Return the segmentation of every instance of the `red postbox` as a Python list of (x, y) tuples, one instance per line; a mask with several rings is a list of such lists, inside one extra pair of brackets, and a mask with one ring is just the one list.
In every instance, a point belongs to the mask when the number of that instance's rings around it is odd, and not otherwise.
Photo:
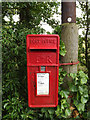
[(57, 35), (27, 35), (27, 67), (28, 85), (28, 101), (29, 107), (56, 107), (58, 103), (58, 83), (59, 65), (59, 36)]

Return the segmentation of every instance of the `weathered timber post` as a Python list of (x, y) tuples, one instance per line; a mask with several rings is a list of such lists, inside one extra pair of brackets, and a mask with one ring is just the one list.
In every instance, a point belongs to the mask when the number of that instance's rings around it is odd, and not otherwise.
[[(75, 0), (72, 0), (72, 2), (66, 2), (62, 1), (62, 25), (61, 36), (61, 40), (65, 43), (65, 47), (67, 52), (65, 56), (61, 58), (61, 62), (63, 63), (67, 63), (76, 62), (78, 61), (78, 28), (76, 24), (76, 4)], [(64, 70), (68, 73), (77, 73), (77, 65), (66, 65), (68, 66), (63, 66)], [(65, 78), (64, 84), (64, 88), (65, 88), (69, 87), (67, 85), (67, 82), (71, 79), (67, 77), (68, 78)]]

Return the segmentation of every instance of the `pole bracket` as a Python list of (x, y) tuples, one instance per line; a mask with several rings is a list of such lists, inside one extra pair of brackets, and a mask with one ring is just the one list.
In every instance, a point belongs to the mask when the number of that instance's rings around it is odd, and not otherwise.
[(75, 65), (79, 63), (79, 61), (75, 62), (67, 63), (59, 63), (59, 66), (66, 65)]

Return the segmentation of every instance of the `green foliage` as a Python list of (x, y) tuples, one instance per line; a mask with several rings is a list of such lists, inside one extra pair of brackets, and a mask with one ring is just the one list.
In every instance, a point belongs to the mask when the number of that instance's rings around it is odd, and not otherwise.
[(81, 17), (77, 18), (76, 21), (80, 29), (81, 27), (82, 31), (82, 35), (79, 35), (79, 49), (78, 53), (80, 54), (78, 54), (81, 67), (82, 65), (81, 69), (85, 71), (87, 74), (88, 72), (88, 76), (89, 80), (88, 82), (90, 85), (90, 64), (89, 66), (90, 62), (90, 54), (89, 53), (90, 49), (89, 44), (90, 46), (90, 37), (88, 35), (90, 34), (89, 27), (89, 21), (90, 23), (89, 15), (90, 11), (89, 6), (89, 2), (88, 1), (86, 2), (79, 2), (79, 8), (81, 9), (82, 13), (81, 12)]
[(60, 54), (61, 56), (65, 56), (66, 52), (65, 46), (64, 42), (60, 40)]
[[(62, 82), (63, 81), (62, 79), (62, 75), (64, 80), (64, 78), (65, 76), (72, 77), (72, 82), (68, 82), (69, 90), (68, 92), (68, 89), (64, 90), (62, 89), (64, 88), (59, 89), (60, 91), (59, 90), (59, 94), (61, 98), (60, 100), (59, 98), (59, 102), (60, 102), (57, 108), (57, 109), (56, 113), (59, 118), (68, 118), (72, 117), (69, 115), (71, 115), (70, 104), (68, 101), (69, 98), (68, 97), (69, 95), (72, 96), (71, 100), (73, 100), (73, 107), (78, 110), (79, 114), (82, 114), (84, 118), (86, 115), (87, 114), (83, 115), (86, 110), (85, 106), (88, 100), (88, 93), (87, 80), (88, 78), (86, 74), (82, 71), (80, 71), (76, 74), (77, 73), (73, 73), (67, 74), (66, 72), (62, 71), (62, 68), (60, 68), (60, 76), (59, 81), (61, 81), (61, 82), (59, 82), (60, 87), (63, 87), (61, 86), (65, 83)], [(78, 117), (80, 117), (79, 115)]]
[(10, 24), (8, 25), (14, 24), (13, 17), (14, 14), (19, 14), (20, 18), (20, 21), (15, 24), (19, 24), (19, 27), (30, 28), (30, 29), (35, 28), (40, 25), (41, 20), (42, 21), (47, 23), (53, 27), (55, 27), (59, 22), (56, 20), (52, 19), (54, 18), (50, 18), (53, 17), (54, 13), (59, 14), (58, 12), (58, 8), (60, 4), (61, 3), (56, 2), (58, 3), (54, 2), (17, 2), (15, 3), (11, 2), (13, 3), (7, 2), (3, 2), (2, 5), (3, 18), (6, 16), (11, 19), (9, 20), (11, 21), (7, 22), (3, 19), (3, 22), (5, 24)]
[[(82, 116), (86, 118), (86, 114), (83, 112), (86, 110), (85, 106), (88, 100), (87, 76), (83, 71), (79, 71), (77, 74), (71, 73), (68, 75), (60, 66), (59, 73), (59, 85), (58, 90), (59, 88), (58, 95), (59, 96), (58, 101), (59, 105), (55, 108), (29, 108), (28, 105), (27, 84), (27, 79), (26, 74), (27, 76), (26, 67), (26, 35), (29, 34), (40, 34), (44, 32), (45, 31), (38, 26), (42, 18), (53, 27), (54, 27), (56, 28), (55, 29), (54, 33), (61, 35), (61, 26), (60, 26), (55, 27), (56, 25), (58, 24), (54, 20), (50, 20), (50, 18), (56, 11), (57, 13), (57, 4), (53, 3), (40, 3), (36, 4), (32, 3), (3, 3), (3, 18), (5, 15), (10, 17), (10, 22), (6, 23), (3, 19), (3, 24), (5, 25), (2, 32), (3, 36), (2, 46), (3, 66), (3, 95), (3, 119), (22, 120), (50, 120), (56, 120), (60, 119), (63, 120), (66, 118), (70, 118), (71, 113), (70, 104), (68, 101), (68, 96), (71, 95), (72, 97), (74, 107), (75, 107)], [(29, 4), (30, 8), (27, 15), (25, 10), (24, 11), (22, 15), (23, 17), (20, 22), (20, 25), (17, 21), (16, 26), (14, 23), (12, 19), (12, 14), (15, 14), (15, 10), (17, 10), (17, 13), (21, 14), (21, 13), (23, 9), (27, 9)], [(66, 76), (71, 77), (72, 77), (73, 81), (69, 83), (68, 82), (69, 90), (65, 89), (63, 89), (64, 81), (64, 80)], [(64, 56), (66, 52), (64, 43), (60, 40), (60, 55)], [(51, 12), (54, 5), (56, 9), (54, 9), (53, 13)], [(87, 114), (89, 117), (89, 112)], [(29, 28), (25, 27), (28, 26)]]
[(87, 81), (88, 77), (87, 76), (83, 71), (80, 71), (76, 74), (69, 74), (69, 77), (70, 75), (73, 79), (74, 80), (70, 83), (69, 84), (69, 88), (72, 93), (74, 93), (73, 96), (73, 98), (74, 104), (80, 113), (80, 114), (84, 112), (82, 111), (85, 111), (85, 103), (87, 103), (88, 99), (88, 92)]
[(65, 45), (63, 41), (61, 39), (61, 25), (59, 25), (55, 27), (53, 33), (54, 34), (58, 34), (60, 37), (60, 52), (59, 52), (61, 56), (65, 56), (66, 52)]
[(31, 32), (31, 30), (26, 28), (20, 29), (15, 28), (11, 27), (3, 27), (3, 32), (2, 30), (3, 37), (2, 46), (3, 64), (3, 99), (3, 119), (14, 119), (12, 120), (21, 119), (27, 119), (31, 118), (32, 119), (34, 118), (33, 114), (35, 114), (36, 115), (33, 110), (30, 110), (27, 103), (27, 79), (26, 74), (27, 76), (26, 67), (26, 35), (31, 33), (35, 33), (39, 34), (41, 31), (39, 27), (36, 31), (33, 28)]
[(68, 97), (70, 94), (74, 96), (73, 97), (74, 104), (77, 109), (80, 113), (81, 115), (85, 110), (85, 104), (87, 103), (88, 97), (87, 80), (87, 76), (83, 71), (79, 71), (79, 73), (78, 74), (74, 74), (70, 73), (68, 76), (73, 78), (73, 79), (72, 83), (68, 83), (69, 85), (69, 89), (70, 91), (63, 89), (62, 85), (64, 84), (63, 80), (67, 74), (65, 71), (63, 71), (62, 67), (60, 67), (59, 72), (59, 93), (58, 91), (59, 97), (59, 101), (58, 99), (59, 105), (58, 104), (57, 108), (37, 108), (33, 109), (28, 107), (27, 91), (26, 64), (26, 35), (34, 32), (39, 34), (40, 30), (37, 29), (36, 31), (32, 29), (32, 32), (31, 30), (26, 28), (18, 30), (18, 29), (13, 30), (13, 28), (9, 28), (5, 27), (3, 29), (3, 43), (2, 41), (3, 49), (2, 50), (3, 54), (3, 119), (21, 119), (26, 120), (31, 119), (31, 120), (35, 119), (36, 120), (40, 119), (49, 120), (54, 120), (67, 118), (70, 116), (71, 112), (70, 107), (70, 103), (68, 103)]

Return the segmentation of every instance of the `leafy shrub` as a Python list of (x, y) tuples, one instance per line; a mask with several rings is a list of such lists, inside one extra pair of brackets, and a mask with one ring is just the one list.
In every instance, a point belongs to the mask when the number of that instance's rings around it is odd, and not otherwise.
[[(27, 83), (26, 57), (26, 36), (27, 34), (38, 33), (38, 34), (41, 33), (40, 29), (32, 30), (26, 28), (20, 29), (13, 29), (13, 27), (9, 28), (4, 26), (3, 31), (2, 53), (3, 57), (3, 119), (22, 120), (29, 120), (27, 119), (36, 120), (56, 120), (60, 119), (62, 120), (65, 118), (72, 118), (71, 114), (73, 111), (71, 110), (71, 106), (72, 107), (79, 112), (77, 117), (81, 118), (85, 116), (85, 114), (83, 114), (85, 110), (85, 105), (87, 102), (88, 98), (87, 79), (88, 79), (86, 74), (82, 71), (80, 71), (76, 74), (73, 74), (71, 73), (67, 75), (67, 74), (60, 66), (59, 79), (59, 91), (58, 93), (59, 97), (58, 102), (59, 100), (59, 105), (55, 108), (29, 108), (28, 105), (27, 87)], [(62, 88), (63, 83), (64, 84), (63, 80), (66, 75), (69, 77), (72, 77), (73, 80), (72, 83), (68, 83), (69, 87), (69, 91)], [(63, 43), (62, 44), (60, 49), (61, 51), (61, 55), (65, 55), (65, 47)], [(72, 96), (71, 101), (73, 101), (72, 105), (66, 100), (68, 100), (68, 96)]]
[[(68, 82), (69, 90), (67, 89), (64, 90), (62, 87), (58, 90), (60, 90), (59, 93), (59, 94), (61, 98), (59, 101), (60, 101), (60, 105), (58, 105), (56, 113), (59, 118), (68, 118), (75, 117), (75, 115), (73, 115), (73, 114), (76, 109), (77, 113), (76, 117), (79, 118), (87, 118), (87, 112), (84, 111), (86, 111), (86, 107), (85, 106), (88, 100), (88, 92), (87, 81), (88, 77), (83, 71), (79, 71), (76, 75), (76, 73), (72, 73), (68, 74), (64, 71), (63, 72), (61, 67), (60, 70), (61, 71), (60, 74), (59, 82), (59, 86), (62, 86), (64, 84), (63, 81), (64, 77), (67, 76), (70, 78), (71, 76), (72, 78), (72, 82)], [(70, 96), (71, 98), (71, 99), (69, 98)]]

